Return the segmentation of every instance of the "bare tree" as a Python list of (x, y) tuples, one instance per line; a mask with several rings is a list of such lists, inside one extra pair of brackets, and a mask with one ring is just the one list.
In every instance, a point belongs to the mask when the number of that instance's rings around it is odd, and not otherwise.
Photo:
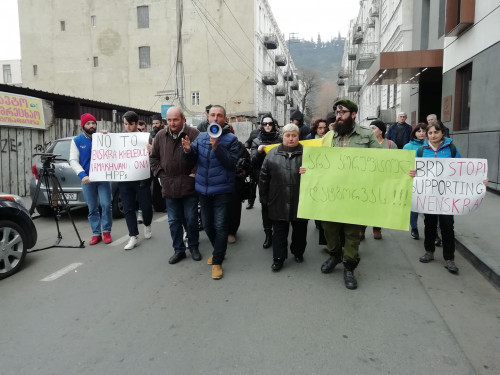
[(301, 111), (304, 112), (307, 104), (308, 108), (315, 108), (312, 102), (314, 94), (318, 87), (319, 82), (318, 77), (316, 72), (308, 70), (302, 70), (299, 74), (301, 80), (304, 88), (303, 95), (301, 103)]

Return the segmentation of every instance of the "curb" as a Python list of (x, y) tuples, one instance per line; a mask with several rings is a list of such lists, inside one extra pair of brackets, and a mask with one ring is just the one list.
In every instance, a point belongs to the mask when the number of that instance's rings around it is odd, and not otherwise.
[(460, 254), (466, 258), (496, 289), (500, 291), (500, 268), (488, 254), (461, 235), (455, 234), (456, 249), (460, 252)]

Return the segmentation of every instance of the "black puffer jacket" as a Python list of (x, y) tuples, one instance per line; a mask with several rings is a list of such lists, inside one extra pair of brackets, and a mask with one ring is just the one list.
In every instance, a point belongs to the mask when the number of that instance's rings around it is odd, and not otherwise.
[(284, 144), (278, 146), (270, 150), (265, 159), (261, 169), (259, 183), (259, 190), (261, 202), (268, 205), (270, 219), (275, 220), (287, 221), (306, 220), (297, 218), (300, 184), (300, 178), (299, 169), (302, 164), (303, 145), (299, 144), (290, 154)]

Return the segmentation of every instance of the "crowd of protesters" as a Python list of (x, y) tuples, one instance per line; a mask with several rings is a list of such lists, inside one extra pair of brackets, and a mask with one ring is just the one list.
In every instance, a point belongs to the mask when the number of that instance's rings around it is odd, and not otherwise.
[[(272, 248), (272, 270), (276, 272), (282, 269), (288, 256), (288, 248), (297, 263), (303, 263), (307, 242), (308, 220), (297, 217), (301, 175), (308, 172), (302, 165), (303, 145), (298, 141), (320, 139), (322, 147), (342, 147), (414, 150), (417, 157), (460, 157), (460, 153), (435, 115), (428, 115), (428, 123), (420, 123), (412, 127), (406, 123), (407, 115), (403, 112), (398, 114), (397, 122), (389, 127), (382, 121), (374, 120), (367, 129), (356, 123), (358, 105), (349, 99), (341, 99), (334, 103), (332, 112), (324, 118), (318, 118), (309, 128), (301, 111), (293, 111), (290, 122), (281, 129), (271, 113), (261, 116), (258, 128), (251, 132), (249, 139), (243, 144), (234, 134), (234, 130), (227, 120), (225, 108), (219, 105), (206, 106), (206, 120), (196, 128), (187, 125), (184, 113), (177, 107), (168, 108), (165, 125), (160, 115), (154, 117), (147, 150), (150, 154), (151, 179), (119, 182), (119, 190), (124, 208), (129, 238), (124, 250), (131, 250), (139, 244), (138, 222), (144, 224), (144, 239), (151, 238), (152, 207), (151, 180), (165, 203), (173, 251), (168, 263), (175, 264), (186, 258), (186, 250), (196, 262), (203, 258), (199, 248), (199, 206), (203, 226), (212, 247), (211, 255), (206, 262), (212, 266), (212, 279), (220, 279), (224, 276), (222, 267), (228, 243), (236, 243), (241, 217), (242, 200), (248, 200), (247, 210), (253, 208), (258, 187), (264, 237), (263, 248)], [(70, 164), (82, 181), (82, 188), (89, 207), (89, 222), (92, 229), (91, 246), (103, 240), (106, 244), (111, 242), (111, 194), (109, 182), (89, 181), (89, 169), (92, 134), (96, 132), (96, 119), (87, 113), (81, 116), (82, 134), (74, 139), (71, 147)], [(316, 221), (316, 227), (319, 231), (319, 243), (325, 245), (329, 256), (321, 266), (321, 273), (331, 273), (339, 263), (344, 266), (344, 282), (347, 289), (356, 289), (358, 284), (354, 272), (360, 261), (359, 248), (361, 241), (365, 239), (365, 226), (349, 223)], [(458, 269), (454, 262), (454, 224), (452, 215), (424, 214), (425, 254), (418, 259), (424, 264), (434, 260), (435, 247), (442, 244), (445, 269), (456, 274)], [(131, 110), (123, 116), (125, 132), (147, 131), (147, 125)], [(418, 213), (410, 212), (410, 236), (418, 241)], [(382, 227), (373, 227), (373, 237), (378, 240), (382, 239)], [(291, 226), (292, 230), (290, 248), (287, 241)], [(415, 177), (415, 171), (410, 169), (409, 175)], [(98, 209), (99, 203), (102, 207), (102, 215)], [(440, 227), (442, 239), (437, 234)]]

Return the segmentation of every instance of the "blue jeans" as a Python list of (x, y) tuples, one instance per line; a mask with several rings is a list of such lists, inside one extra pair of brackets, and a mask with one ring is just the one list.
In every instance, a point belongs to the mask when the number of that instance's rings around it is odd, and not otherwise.
[[(111, 200), (112, 202), (111, 186), (111, 182), (91, 182), (88, 184), (82, 184), (82, 191), (89, 210), (88, 219), (92, 230), (93, 236), (100, 236), (104, 232), (111, 232), (112, 224), (112, 209)], [(102, 209), (102, 218), (99, 212), (99, 203)]]
[(147, 226), (151, 225), (153, 215), (152, 208), (152, 203), (150, 185), (147, 180), (142, 180), (138, 181), (132, 181), (120, 182), (118, 185), (120, 195), (125, 213), (125, 218), (127, 226), (129, 232), (129, 236), (135, 236), (139, 235), (136, 212), (136, 200), (138, 201), (139, 207), (142, 211), (143, 215), (144, 225)]
[(231, 199), (231, 193), (226, 194), (210, 195), (199, 195), (199, 199), (201, 207), (202, 222), (206, 233), (213, 247), (213, 254), (212, 265), (221, 265), (224, 259), (227, 247), (228, 223), (228, 204)]
[(410, 229), (418, 229), (418, 212), (415, 212), (411, 211), (410, 214)]
[(198, 204), (198, 196), (188, 196), (180, 198), (165, 198), (169, 227), (172, 240), (173, 246), (175, 252), (185, 252), (185, 246), (183, 240), (183, 223), (185, 223), (188, 239), (188, 245), (190, 249), (197, 249), (199, 245), (198, 216), (198, 212), (197, 208)]

